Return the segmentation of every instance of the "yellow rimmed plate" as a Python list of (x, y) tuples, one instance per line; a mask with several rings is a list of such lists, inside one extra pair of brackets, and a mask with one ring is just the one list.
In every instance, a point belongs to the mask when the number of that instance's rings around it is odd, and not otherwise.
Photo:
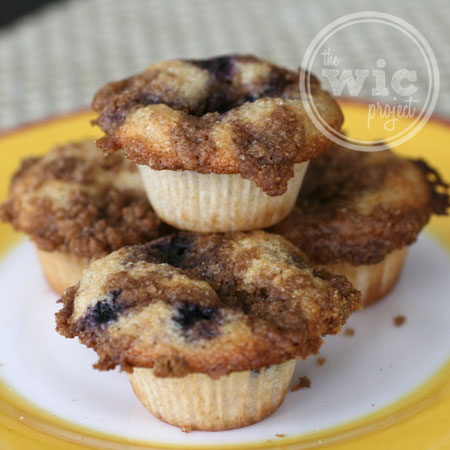
[[(0, 281), (4, 287), (0, 299), (3, 312), (0, 319), (0, 448), (12, 449), (153, 448), (259, 449), (264, 448), (296, 449), (322, 445), (332, 449), (359, 450), (380, 448), (416, 450), (450, 448), (450, 363), (450, 336), (447, 324), (450, 317), (450, 254), (450, 220), (436, 217), (427, 228), (426, 232), (412, 248), (400, 283), (386, 301), (353, 316), (349, 324), (356, 332), (353, 338), (338, 336), (327, 339), (321, 352), (326, 359), (324, 366), (318, 366), (314, 358), (298, 363), (295, 376), (308, 375), (313, 383), (311, 389), (289, 393), (284, 404), (273, 416), (251, 427), (223, 433), (184, 433), (151, 417), (134, 398), (124, 375), (117, 372), (99, 373), (89, 366), (96, 360), (93, 352), (56, 334), (53, 322), (56, 296), (46, 285), (30, 245), (4, 225), (0, 226), (0, 247), (3, 257), (0, 263)], [(24, 156), (43, 153), (56, 144), (98, 135), (98, 131), (90, 126), (91, 112), (80, 112), (70, 116), (51, 119), (0, 136), (1, 159), (0, 198), (5, 198), (10, 176)], [(450, 138), (450, 126), (442, 121), (432, 119), (420, 133), (397, 150), (404, 155), (425, 158), (441, 172), (446, 179), (450, 179), (450, 156), (445, 144)], [(366, 105), (342, 102), (348, 134), (368, 116)], [(392, 318), (403, 313), (408, 320), (402, 328), (393, 327)]]

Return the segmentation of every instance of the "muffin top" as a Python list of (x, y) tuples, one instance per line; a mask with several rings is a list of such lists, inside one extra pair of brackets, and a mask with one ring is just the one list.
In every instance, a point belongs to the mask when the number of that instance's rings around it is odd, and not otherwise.
[(302, 259), (301, 252), (284, 238), (261, 231), (247, 233), (203, 234), (180, 232), (143, 245), (126, 247), (93, 262), (85, 272), (79, 284), (67, 290), (61, 300), (64, 306), (57, 314), (57, 331), (67, 337), (78, 336), (81, 342), (95, 349), (100, 358), (95, 368), (106, 370), (118, 366), (128, 371), (135, 367), (153, 367), (157, 376), (181, 376), (197, 372), (215, 377), (235, 371), (256, 369), (317, 353), (324, 335), (337, 333), (350, 314), (361, 305), (359, 294), (344, 277), (313, 269)]
[[(299, 74), (252, 56), (230, 55), (204, 60), (175, 60), (160, 62), (149, 67), (142, 73), (121, 81), (109, 83), (98, 91), (91, 106), (100, 115), (95, 121), (107, 134), (96, 143), (108, 153), (122, 148), (127, 157), (139, 164), (147, 165), (156, 170), (188, 170), (203, 173), (236, 174), (253, 181), (269, 195), (276, 196), (286, 192), (288, 180), (293, 177), (293, 164), (312, 159), (330, 146), (330, 142), (318, 131), (310, 120), (300, 99)], [(339, 130), (343, 120), (341, 111), (331, 95), (321, 90), (319, 81), (311, 76), (312, 98), (323, 119), (334, 129)]]
[(33, 157), (23, 160), (21, 166), (13, 177), (10, 188), (9, 198), (0, 208), (0, 219), (11, 223), (16, 230), (26, 232), (40, 249), (46, 251), (58, 251), (91, 258), (102, 256), (125, 245), (142, 243), (160, 236), (164, 233), (167, 226), (161, 222), (152, 209), (148, 201), (136, 166), (119, 153), (106, 157), (96, 147), (95, 143), (90, 140), (58, 147), (41, 157)]
[(273, 227), (271, 231), (283, 235), (305, 252), (310, 263), (323, 264), (344, 262), (355, 265), (379, 263), (387, 254), (414, 242), (417, 236), (432, 214), (446, 214), (449, 204), (448, 185), (443, 182), (438, 173), (423, 161), (403, 158), (389, 150), (376, 152), (358, 152), (339, 147), (335, 147), (310, 163), (295, 208), (285, 220)]

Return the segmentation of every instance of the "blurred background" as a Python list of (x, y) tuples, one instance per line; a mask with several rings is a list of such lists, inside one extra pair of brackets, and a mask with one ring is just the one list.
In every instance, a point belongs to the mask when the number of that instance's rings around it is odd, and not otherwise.
[[(435, 114), (450, 117), (450, 0), (444, 0), (313, 0), (76, 0), (30, 1), (16, 0), (2, 6), (0, 26), (0, 131), (31, 121), (89, 106), (95, 91), (106, 82), (128, 76), (159, 60), (174, 58), (197, 58), (233, 52), (250, 53), (270, 59), (279, 64), (295, 68), (300, 65), (304, 51), (317, 33), (332, 20), (355, 11), (375, 10), (393, 14), (409, 22), (425, 36), (434, 51), (439, 65), (441, 81), (440, 95)], [(363, 67), (373, 63), (373, 54), (385, 53), (389, 58), (400, 59), (405, 67), (414, 64), (414, 56), (395, 35), (386, 30), (383, 35), (369, 35), (360, 27), (340, 50), (354, 68)]]

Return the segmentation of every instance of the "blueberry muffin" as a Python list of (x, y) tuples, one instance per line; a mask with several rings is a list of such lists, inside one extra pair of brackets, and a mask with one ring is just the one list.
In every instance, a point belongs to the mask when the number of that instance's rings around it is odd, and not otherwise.
[[(293, 207), (308, 161), (328, 148), (331, 142), (313, 126), (300, 97), (299, 74), (252, 56), (230, 55), (204, 60), (175, 60), (160, 62), (149, 67), (142, 73), (121, 81), (109, 83), (96, 93), (92, 106), (99, 115), (95, 121), (107, 134), (96, 143), (108, 154), (122, 148), (127, 157), (139, 164), (149, 198), (155, 210), (164, 221), (178, 228), (206, 232), (245, 231), (269, 226), (283, 219)], [(339, 130), (343, 120), (340, 109), (331, 95), (321, 89), (319, 81), (312, 76), (312, 97), (319, 112), (330, 127)]]
[(143, 245), (126, 247), (93, 262), (77, 285), (67, 290), (61, 300), (63, 307), (57, 314), (57, 330), (68, 338), (78, 337), (80, 341), (97, 352), (99, 360), (94, 367), (101, 370), (108, 370), (118, 366), (127, 372), (136, 395), (153, 414), (171, 424), (192, 429), (221, 430), (246, 426), (274, 413), (285, 397), (296, 360), (318, 352), (324, 335), (337, 333), (353, 311), (361, 306), (360, 295), (345, 278), (311, 268), (302, 258), (301, 252), (283, 237), (259, 231), (249, 233), (201, 234), (183, 232), (167, 236)]
[(118, 153), (105, 158), (92, 140), (58, 147), (44, 156), (25, 159), (11, 181), (9, 198), (0, 208), (0, 219), (11, 224), (17, 230), (28, 234), (35, 245), (44, 272), (51, 286), (60, 293), (80, 279), (82, 270), (86, 268), (91, 260), (105, 255), (125, 245), (142, 243), (165, 234), (168, 227), (160, 221), (148, 203), (141, 179), (135, 165)]
[(389, 150), (378, 152), (359, 152), (336, 147), (311, 162), (295, 207), (291, 214), (282, 222), (273, 227), (272, 231), (284, 236), (304, 251), (311, 264), (325, 267), (332, 272), (346, 276), (361, 293), (366, 306), (380, 299), (392, 289), (401, 273), (408, 246), (414, 242), (432, 214), (446, 214), (449, 204), (448, 185), (442, 181), (438, 173), (422, 160), (413, 160), (401, 157)]

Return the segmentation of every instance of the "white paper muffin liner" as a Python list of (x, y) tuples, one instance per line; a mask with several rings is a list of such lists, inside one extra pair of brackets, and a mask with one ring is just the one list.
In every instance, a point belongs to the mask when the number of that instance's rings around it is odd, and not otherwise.
[(353, 285), (357, 289), (362, 292), (362, 299), (365, 307), (379, 300), (389, 293), (390, 290), (394, 287), (400, 276), (402, 271), (408, 247), (406, 246), (387, 255), (384, 260), (376, 264), (354, 266), (346, 263), (327, 265), (326, 268), (331, 272), (336, 274), (345, 276)]
[(36, 253), (41, 264), (42, 269), (47, 280), (50, 285), (58, 294), (62, 294), (66, 289), (78, 283), (81, 278), (83, 272), (90, 264), (90, 258), (77, 256), (72, 254), (59, 252), (49, 252), (40, 250), (35, 246)]
[(145, 187), (150, 201), (155, 211), (161, 219), (179, 229), (204, 232), (248, 231), (268, 227), (280, 221), (287, 216), (294, 206), (308, 163), (309, 162), (294, 165), (294, 177), (289, 180), (287, 191), (282, 195), (273, 197), (269, 196), (253, 182), (245, 179), (240, 174), (202, 174), (192, 171), (154, 170), (147, 166), (139, 166)]
[(184, 377), (173, 378), (157, 377), (153, 374), (153, 369), (141, 368), (134, 368), (129, 377), (131, 384), (136, 395), (143, 404), (153, 415), (170, 424), (189, 430), (204, 430), (213, 431), (233, 429), (249, 425), (259, 421), (273, 413), (284, 400), (295, 366), (295, 360), (291, 360), (282, 364), (274, 365), (255, 371), (248, 371), (236, 372), (214, 379), (205, 374), (190, 374)]

